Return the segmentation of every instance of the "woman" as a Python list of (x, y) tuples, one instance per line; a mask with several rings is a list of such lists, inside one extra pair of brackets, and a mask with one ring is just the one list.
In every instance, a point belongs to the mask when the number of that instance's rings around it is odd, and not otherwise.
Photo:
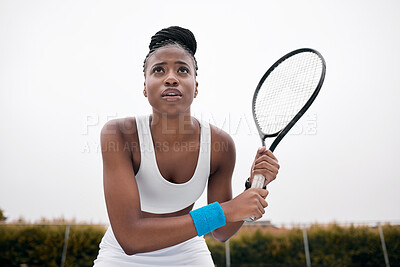
[[(249, 189), (232, 199), (231, 181), (235, 163), (235, 147), (232, 138), (226, 133), (214, 126), (192, 117), (190, 108), (193, 100), (198, 93), (196, 77), (197, 65), (194, 55), (196, 51), (196, 39), (190, 30), (174, 26), (159, 31), (152, 38), (149, 52), (144, 63), (144, 72), (145, 80), (143, 93), (152, 107), (152, 115), (109, 121), (103, 128), (101, 135), (105, 199), (111, 225), (102, 240), (98, 257), (95, 261), (95, 267), (109, 266), (214, 266), (210, 253), (202, 236), (210, 231), (217, 240), (223, 242), (229, 239), (243, 224), (243, 220), (250, 217), (261, 218), (267, 205), (266, 198), (268, 191), (264, 189)], [(261, 148), (257, 152), (251, 171), (250, 183), (256, 173), (263, 174), (267, 179), (265, 185), (275, 179), (279, 168), (278, 161), (271, 152)], [(212, 204), (192, 211), (195, 202), (207, 186), (208, 203)]]

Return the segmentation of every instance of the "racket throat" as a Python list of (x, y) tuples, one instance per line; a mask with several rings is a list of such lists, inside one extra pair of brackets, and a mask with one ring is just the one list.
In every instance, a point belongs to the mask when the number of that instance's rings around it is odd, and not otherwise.
[(260, 138), (261, 140), (262, 146), (266, 146), (265, 143), (265, 141), (266, 137), (262, 134), (260, 134)]

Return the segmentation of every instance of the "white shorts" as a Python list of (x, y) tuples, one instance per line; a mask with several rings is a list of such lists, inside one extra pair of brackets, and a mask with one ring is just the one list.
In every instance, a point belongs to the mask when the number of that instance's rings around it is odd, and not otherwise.
[(122, 250), (113, 233), (111, 227), (108, 228), (99, 246), (100, 248), (97, 258), (94, 262), (94, 267), (130, 267), (135, 266), (139, 267), (160, 266), (201, 266), (205, 267), (214, 266), (211, 254), (203, 237), (195, 237), (177, 245), (147, 253), (140, 253), (129, 256)]

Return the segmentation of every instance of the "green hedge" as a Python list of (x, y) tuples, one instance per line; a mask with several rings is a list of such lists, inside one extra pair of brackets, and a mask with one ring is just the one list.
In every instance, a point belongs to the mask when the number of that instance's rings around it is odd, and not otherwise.
[[(334, 224), (329, 226), (322, 226), (316, 225), (312, 226), (307, 229), (307, 234), (309, 245), (310, 258), (312, 266), (385, 266), (384, 258), (379, 233), (377, 227), (357, 226), (342, 227)], [(305, 266), (306, 262), (304, 248), (302, 229), (296, 228), (288, 230), (276, 229), (269, 227), (252, 227), (256, 229), (251, 231), (251, 226), (243, 229), (236, 235), (230, 239), (231, 266)], [(383, 225), (382, 227), (389, 258), (390, 266), (400, 266), (400, 226)], [(220, 243), (207, 236), (206, 239), (213, 256), (214, 261), (217, 266), (225, 266), (225, 244)]]
[[(313, 225), (307, 229), (311, 262), (312, 266), (385, 266), (383, 254), (377, 227), (357, 226), (342, 227), (337, 225), (324, 226)], [(278, 229), (271, 227), (245, 226), (230, 240), (231, 266), (305, 266), (304, 246), (302, 229), (298, 228), (288, 229)], [(0, 266), (4, 267), (13, 266), (19, 266), (24, 263), (30, 266), (60, 266), (66, 226), (60, 225), (13, 225), (1, 224), (0, 229)], [(80, 225), (73, 225), (70, 229), (66, 261), (65, 266), (92, 266), (98, 252), (98, 246), (106, 229), (102, 226)], [(400, 265), (400, 226), (384, 225), (383, 229), (391, 267)], [(216, 265), (225, 267), (225, 244), (215, 240), (208, 234), (206, 239)]]
[[(64, 241), (66, 226), (60, 225), (0, 225), (0, 266), (4, 267), (19, 266), (23, 264), (38, 266), (60, 266)], [(75, 225), (70, 228), (65, 266), (93, 266), (93, 261), (96, 257), (98, 252), (98, 245), (106, 230), (104, 226)]]

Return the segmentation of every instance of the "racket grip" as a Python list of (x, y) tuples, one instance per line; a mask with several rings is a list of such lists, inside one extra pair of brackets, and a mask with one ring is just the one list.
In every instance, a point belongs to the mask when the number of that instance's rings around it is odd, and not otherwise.
[(263, 175), (259, 174), (255, 174), (253, 180), (251, 187), (252, 188), (263, 188), (265, 180), (265, 177)]
[[(251, 187), (252, 188), (263, 188), (264, 183), (265, 181), (265, 177), (263, 175), (259, 174), (255, 174), (253, 180)], [(253, 222), (255, 219), (255, 217), (251, 217), (249, 218), (244, 220), (244, 221), (249, 222)]]

